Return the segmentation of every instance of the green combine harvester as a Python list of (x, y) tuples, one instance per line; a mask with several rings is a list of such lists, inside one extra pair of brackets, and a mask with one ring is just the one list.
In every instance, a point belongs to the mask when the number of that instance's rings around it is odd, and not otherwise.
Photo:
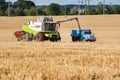
[(29, 41), (30, 36), (32, 36), (32, 39), (35, 39), (37, 41), (46, 41), (44, 40), (56, 41), (56, 42), (61, 40), (61, 38), (59, 32), (57, 31), (58, 27), (58, 26), (54, 21), (53, 23), (53, 18), (51, 17), (39, 17), (37, 21), (30, 21), (30, 22), (23, 25), (22, 27), (22, 31), (16, 31), (14, 34), (17, 38), (19, 41), (25, 39)]

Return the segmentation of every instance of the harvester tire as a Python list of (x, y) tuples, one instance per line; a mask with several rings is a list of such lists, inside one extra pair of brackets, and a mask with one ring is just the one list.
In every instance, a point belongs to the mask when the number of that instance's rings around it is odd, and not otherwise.
[(50, 41), (54, 42), (56, 40), (53, 38), (51, 38)]
[(42, 33), (38, 33), (35, 38), (37, 42), (38, 41), (44, 41), (44, 35)]

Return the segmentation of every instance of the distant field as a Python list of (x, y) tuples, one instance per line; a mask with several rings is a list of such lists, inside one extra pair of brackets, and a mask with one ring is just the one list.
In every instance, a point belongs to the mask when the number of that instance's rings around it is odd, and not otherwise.
[[(62, 42), (49, 42), (51, 41), (39, 42), (34, 41), (32, 42), (28, 42), (24, 41), (20, 42), (17, 41), (13, 34), (16, 30), (21, 30), (21, 25), (26, 22), (30, 20), (36, 20), (36, 17), (0, 17), (0, 80), (120, 80), (120, 15), (95, 15), (91, 16), (87, 15), (88, 16), (77, 16), (80, 22), (81, 28), (90, 28), (94, 33), (97, 38), (97, 41), (92, 43), (88, 42), (72, 42), (71, 39), (70, 34), (70, 30), (74, 29), (78, 29), (77, 25), (75, 21), (72, 21), (61, 24), (61, 26), (59, 29), (62, 38)], [(61, 20), (69, 18), (76, 17), (76, 16), (53, 16), (54, 20), (54, 21)]]

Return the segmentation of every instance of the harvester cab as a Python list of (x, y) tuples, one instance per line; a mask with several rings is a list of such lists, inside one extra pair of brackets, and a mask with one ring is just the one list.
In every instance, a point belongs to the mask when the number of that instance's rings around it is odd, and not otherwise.
[(45, 22), (44, 25), (43, 30), (48, 31), (57, 31), (58, 27), (56, 24), (57, 23), (51, 22)]

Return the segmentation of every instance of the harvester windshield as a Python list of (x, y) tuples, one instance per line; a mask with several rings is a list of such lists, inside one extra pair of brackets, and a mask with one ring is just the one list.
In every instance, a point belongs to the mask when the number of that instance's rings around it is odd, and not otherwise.
[(43, 28), (47, 31), (56, 31), (56, 23), (45, 23), (45, 28)]

